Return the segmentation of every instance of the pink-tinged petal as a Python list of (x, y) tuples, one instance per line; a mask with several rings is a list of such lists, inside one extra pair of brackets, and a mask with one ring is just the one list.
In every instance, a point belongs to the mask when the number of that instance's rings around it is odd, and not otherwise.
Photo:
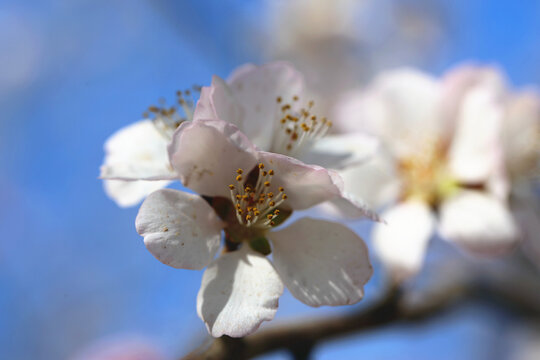
[(128, 207), (136, 205), (142, 201), (146, 196), (155, 191), (163, 188), (170, 184), (170, 181), (148, 181), (142, 180), (134, 181), (112, 180), (104, 180), (104, 188), (107, 195), (120, 207)]
[(283, 187), (288, 197), (283, 206), (288, 207), (294, 210), (303, 210), (323, 202), (334, 198), (340, 196), (340, 191), (332, 178), (332, 174), (327, 170), (319, 166), (313, 165), (307, 165), (293, 158), (284, 155), (266, 152), (259, 152), (259, 159), (263, 163), (270, 169), (274, 170), (275, 174), (272, 179), (271, 189), (274, 193), (278, 193), (278, 187)]
[(432, 142), (445, 134), (446, 126), (440, 115), (441, 95), (441, 85), (435, 78), (416, 70), (408, 69), (400, 69), (386, 72), (376, 78), (372, 84), (367, 90), (360, 92), (356, 91), (344, 97), (337, 107), (334, 124), (344, 132), (351, 131), (361, 131), (379, 137), (385, 146), (392, 150), (394, 154), (400, 157), (408, 157), (424, 151), (421, 145), (431, 146)]
[(243, 110), (236, 100), (232, 91), (223, 79), (217, 76), (213, 76), (211, 87), (203, 87), (201, 93), (200, 97), (194, 112), (194, 121), (201, 119), (220, 119), (234, 124), (241, 129), (243, 128)]
[(367, 247), (362, 239), (351, 230), (344, 225), (332, 222), (307, 218), (302, 218), (283, 230), (272, 232), (268, 235), (273, 244), (273, 254), (274, 264), (282, 280), (293, 295), (299, 300), (308, 305), (316, 307), (324, 305), (332, 306), (353, 304), (361, 300), (364, 294), (363, 287), (371, 277), (373, 270), (369, 259)]
[(376, 152), (378, 148), (378, 141), (374, 137), (359, 133), (351, 133), (353, 134), (335, 135), (329, 135), (317, 140), (307, 152), (298, 158), (308, 164), (315, 164), (326, 168), (337, 169), (342, 169), (349, 166), (362, 164), (372, 157)]
[(165, 264), (176, 268), (191, 269), (202, 269), (211, 262), (219, 248), (223, 224), (208, 203), (199, 196), (171, 189), (163, 189), (150, 194), (142, 204), (136, 219), (136, 228), (138, 233), (144, 237), (144, 242), (148, 250), (160, 261)]
[(213, 262), (209, 266), (204, 273), (201, 286), (197, 299), (197, 313), (204, 322), (210, 334), (215, 337), (226, 335), (233, 337), (242, 337), (255, 332), (262, 322), (272, 320), (277, 310), (279, 298), (283, 292), (283, 284), (271, 263), (263, 256), (250, 250), (248, 246), (243, 246), (240, 250), (223, 254)]
[(440, 211), (440, 218), (439, 231), (443, 237), (478, 255), (498, 255), (512, 249), (519, 237), (519, 232), (511, 213), (503, 202), (491, 195), (477, 191), (462, 191), (442, 204)]
[(234, 182), (238, 168), (248, 171), (257, 164), (255, 147), (236, 126), (221, 120), (200, 120), (192, 123), (183, 123), (176, 131), (169, 149), (170, 161), (185, 186), (202, 195), (211, 196), (219, 196), (230, 197), (230, 192), (228, 185)]
[(167, 147), (170, 139), (158, 131), (151, 120), (142, 120), (123, 128), (112, 135), (105, 143), (105, 156), (104, 163), (101, 168), (101, 172), (100, 177), (109, 179), (124, 180), (164, 180), (174, 178), (174, 174), (170, 166), (167, 151)]
[(500, 141), (500, 136), (502, 112), (498, 97), (489, 88), (478, 87), (473, 90), (469, 91), (464, 98), (455, 133), (449, 153), (449, 162), (450, 170), (455, 178), (464, 183), (482, 183), (495, 174), (502, 161), (502, 147)]
[(506, 91), (506, 80), (499, 68), (491, 66), (480, 66), (473, 64), (462, 64), (450, 70), (443, 76), (442, 81), (443, 90), (444, 94), (443, 99), (443, 106), (446, 116), (450, 119), (455, 119), (458, 117), (462, 101), (469, 91), (479, 86), (488, 88), (498, 95), (503, 95)]
[(381, 216), (386, 222), (386, 224), (376, 224), (373, 231), (373, 235), (374, 249), (382, 262), (389, 270), (391, 274), (396, 280), (401, 281), (415, 275), (421, 269), (424, 259), (428, 242), (433, 232), (434, 226), (434, 217), (428, 205), (422, 202), (414, 200), (409, 201), (398, 204), (384, 212)]
[[(271, 145), (273, 131), (282, 116), (281, 109), (282, 104), (277, 103), (276, 98), (280, 95), (284, 102), (291, 102), (293, 96), (302, 96), (304, 84), (301, 74), (292, 66), (285, 62), (273, 62), (259, 66), (248, 64), (236, 69), (228, 79), (228, 83), (244, 113), (244, 122), (241, 129), (258, 147), (264, 150), (269, 150)], [(301, 98), (302, 101), (307, 101)]]

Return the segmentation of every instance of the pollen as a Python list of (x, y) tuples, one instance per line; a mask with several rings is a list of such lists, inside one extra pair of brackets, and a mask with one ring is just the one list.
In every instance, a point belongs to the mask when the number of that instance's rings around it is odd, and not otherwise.
[(278, 115), (280, 108), (281, 114), (277, 119), (279, 126), (276, 127), (276, 131), (272, 135), (272, 143), (270, 151), (296, 157), (304, 148), (311, 147), (315, 141), (325, 136), (333, 124), (324, 117), (319, 117), (312, 113), (315, 105), (314, 101), (309, 101), (302, 106), (302, 102), (298, 95), (293, 95), (288, 101), (281, 96), (277, 110)]
[[(252, 171), (244, 180), (242, 169), (237, 170), (235, 176), (236, 181), (241, 183), (237, 186), (233, 184), (228, 185), (231, 196), (231, 200), (236, 210), (236, 217), (239, 224), (249, 227), (267, 228), (272, 226), (271, 223), (275, 223), (273, 220), (278, 216), (280, 212), (278, 208), (284, 200), (283, 195), (284, 187), (278, 186), (281, 196), (276, 200), (274, 192), (268, 190), (272, 188), (272, 177), (275, 173), (275, 170), (271, 169), (264, 170), (266, 166), (260, 162), (254, 170), (258, 170), (258, 174), (256, 178), (252, 178)], [(251, 180), (252, 182), (247, 184), (243, 183)]]
[[(143, 114), (143, 118), (150, 118), (157, 131), (168, 140), (172, 139), (173, 133), (180, 124), (186, 121), (192, 121), (195, 105), (191, 90), (187, 89), (183, 91), (176, 91), (176, 99), (170, 107), (162, 97), (158, 100), (159, 105), (151, 105)], [(199, 93), (201, 88), (194, 86), (193, 90)]]

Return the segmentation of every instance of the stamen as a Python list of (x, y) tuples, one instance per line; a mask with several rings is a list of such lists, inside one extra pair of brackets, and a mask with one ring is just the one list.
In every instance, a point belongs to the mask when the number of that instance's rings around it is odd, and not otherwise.
[(274, 192), (267, 191), (271, 186), (272, 178), (275, 173), (273, 169), (264, 170), (265, 166), (262, 162), (257, 166), (259, 174), (255, 185), (243, 184), (244, 179), (242, 175), (244, 170), (237, 169), (235, 178), (239, 185), (229, 184), (230, 196), (236, 210), (236, 216), (239, 223), (248, 227), (254, 226), (263, 228), (267, 228), (275, 225), (274, 219), (278, 216), (280, 212), (277, 208), (286, 198), (283, 186), (278, 187), (280, 196), (276, 199)]
[[(148, 107), (147, 111), (143, 112), (143, 118), (151, 118), (154, 125), (161, 135), (165, 137), (168, 140), (172, 139), (172, 136), (177, 127), (184, 121), (192, 121), (195, 104), (191, 91), (188, 89), (182, 92), (180, 90), (176, 92), (176, 102), (171, 106), (167, 106), (165, 99), (161, 98), (158, 100), (159, 106), (153, 105)], [(200, 92), (201, 86), (193, 86), (193, 91)]]
[(296, 156), (310, 146), (318, 139), (325, 136), (333, 124), (324, 117), (319, 118), (311, 112), (315, 104), (314, 101), (309, 101), (306, 108), (299, 108), (300, 99), (298, 95), (294, 95), (291, 99), (290, 103), (285, 102), (281, 96), (277, 97), (278, 108), (282, 111), (277, 117), (279, 124), (276, 130), (272, 135), (272, 145), (270, 151), (285, 154), (291, 156)]

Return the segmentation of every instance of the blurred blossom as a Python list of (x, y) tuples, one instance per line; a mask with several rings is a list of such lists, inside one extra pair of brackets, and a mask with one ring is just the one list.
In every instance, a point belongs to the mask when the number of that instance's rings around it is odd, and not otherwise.
[(184, 121), (191, 121), (193, 117), (194, 103), (190, 90), (177, 92), (177, 98), (174, 105), (150, 106), (148, 110), (144, 115), (146, 119), (134, 123), (124, 127), (108, 138), (105, 144), (105, 156), (103, 164), (100, 169), (100, 177), (104, 179), (104, 188), (108, 196), (120, 206), (125, 207), (136, 205), (150, 193), (166, 186), (176, 177), (169, 161), (167, 148), (177, 127)]
[[(259, 150), (235, 125), (218, 119), (199, 120), (182, 123), (174, 135), (169, 150), (171, 164), (184, 185), (202, 196), (169, 189), (157, 191), (149, 195), (143, 203), (136, 220), (137, 231), (144, 237), (146, 247), (160, 261), (175, 268), (200, 270), (206, 267), (197, 299), (197, 312), (213, 337), (225, 335), (240, 337), (254, 332), (262, 322), (273, 319), (285, 284), (297, 299), (310, 306), (354, 304), (364, 297), (363, 287), (371, 276), (372, 270), (366, 247), (362, 239), (345, 226), (327, 221), (303, 218), (283, 229), (273, 229), (284, 222), (293, 211), (306, 209), (323, 202), (342, 196), (333, 174), (318, 166), (305, 164), (291, 157)], [(223, 230), (225, 234), (225, 246), (222, 255), (214, 259), (220, 247)], [(273, 253), (273, 264), (264, 256)]]
[(112, 336), (96, 341), (72, 357), (71, 360), (166, 360), (165, 356), (159, 348), (149, 339), (137, 336), (130, 336), (124, 335), (122, 336)]
[(421, 268), (428, 241), (436, 231), (446, 239), (477, 255), (495, 255), (509, 250), (519, 237), (519, 231), (509, 207), (510, 176), (505, 165), (506, 148), (501, 136), (506, 123), (515, 122), (514, 115), (519, 114), (528, 123), (537, 116), (535, 106), (528, 106), (521, 111), (507, 111), (518, 96), (506, 89), (504, 80), (494, 68), (477, 69), (464, 66), (450, 71), (440, 80), (416, 70), (402, 69), (381, 73), (367, 89), (348, 94), (336, 108), (336, 122), (342, 131), (364, 131), (380, 137), (383, 149), (379, 155), (366, 165), (341, 172), (345, 182), (345, 189), (369, 201), (374, 206), (389, 206), (382, 216), (389, 224), (376, 224), (373, 234), (375, 249), (381, 259), (397, 277), (411, 276)]
[(421, 64), (433, 52), (440, 49), (435, 46), (444, 32), (445, 22), (441, 15), (440, 4), (426, 1), (366, 0), (315, 0), (296, 0), (292, 1), (269, 1), (268, 47), (264, 50), (269, 58), (290, 60), (305, 74), (311, 91), (313, 91), (320, 109), (327, 110), (333, 105), (340, 93), (356, 86), (370, 77), (374, 71), (405, 63)]

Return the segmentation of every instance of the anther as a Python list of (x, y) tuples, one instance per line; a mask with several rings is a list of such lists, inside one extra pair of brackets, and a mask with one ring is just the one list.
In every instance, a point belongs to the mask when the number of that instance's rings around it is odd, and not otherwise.
[(243, 180), (241, 179), (243, 179), (241, 175), (237, 175), (236, 180), (237, 181), (239, 182)]

